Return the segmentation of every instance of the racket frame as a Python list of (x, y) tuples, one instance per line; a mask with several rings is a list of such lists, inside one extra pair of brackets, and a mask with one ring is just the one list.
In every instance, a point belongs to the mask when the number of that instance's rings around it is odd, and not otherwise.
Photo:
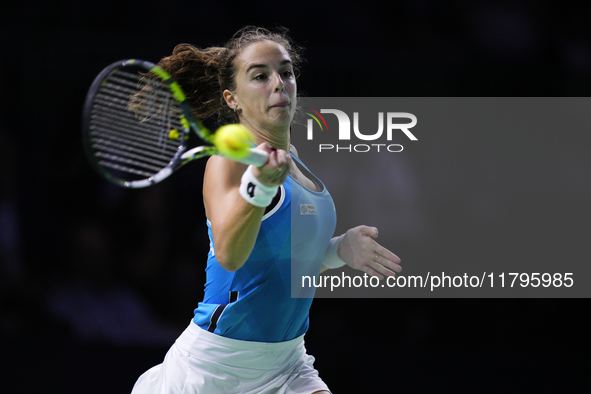
[[(191, 128), (198, 137), (207, 143), (213, 144), (211, 133), (202, 123), (193, 116), (189, 105), (185, 102), (186, 98), (178, 83), (164, 70), (155, 64), (147, 61), (135, 59), (128, 59), (114, 62), (102, 70), (94, 80), (87, 94), (83, 109), (82, 124), (82, 137), (84, 150), (94, 170), (108, 180), (118, 185), (128, 188), (141, 188), (150, 186), (159, 182), (171, 175), (176, 169), (192, 160), (217, 153), (217, 149), (213, 146), (205, 146), (194, 155), (187, 157), (182, 155), (187, 149), (187, 142)], [(166, 83), (182, 113), (180, 119), (182, 126), (178, 138), (179, 148), (166, 166), (156, 173), (148, 178), (130, 181), (119, 179), (99, 164), (96, 156), (94, 155), (90, 135), (91, 118), (95, 97), (100, 87), (109, 77), (120, 69), (129, 66), (136, 67), (156, 75), (162, 82)]]

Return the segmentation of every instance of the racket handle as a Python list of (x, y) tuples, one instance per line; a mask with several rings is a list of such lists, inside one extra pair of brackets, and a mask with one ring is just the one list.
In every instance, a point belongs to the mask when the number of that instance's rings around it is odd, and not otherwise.
[(246, 157), (242, 159), (238, 159), (239, 162), (249, 165), (253, 165), (257, 167), (260, 167), (267, 163), (269, 155), (267, 152), (260, 149), (254, 148), (250, 148), (250, 154)]

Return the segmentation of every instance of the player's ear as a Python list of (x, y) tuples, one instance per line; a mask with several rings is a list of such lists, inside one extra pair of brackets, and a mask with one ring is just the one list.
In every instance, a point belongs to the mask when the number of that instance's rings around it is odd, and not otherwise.
[(226, 89), (223, 93), (223, 96), (228, 106), (235, 111), (239, 109), (235, 94), (230, 91), (231, 90)]

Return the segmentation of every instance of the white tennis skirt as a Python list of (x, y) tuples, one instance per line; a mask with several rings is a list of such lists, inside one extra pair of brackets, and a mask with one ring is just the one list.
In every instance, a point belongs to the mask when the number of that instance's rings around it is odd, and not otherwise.
[(290, 341), (275, 343), (265, 343), (237, 340), (223, 337), (203, 330), (192, 321), (188, 327), (176, 341), (167, 353), (162, 364), (153, 367), (140, 376), (132, 390), (132, 394), (296, 394), (310, 394), (320, 390), (330, 391), (313, 367), (314, 357), (307, 355), (304, 343), (303, 335)]

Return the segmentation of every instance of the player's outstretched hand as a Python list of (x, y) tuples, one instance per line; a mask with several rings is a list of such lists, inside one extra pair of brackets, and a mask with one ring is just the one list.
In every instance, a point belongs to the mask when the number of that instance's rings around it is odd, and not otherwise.
[(283, 184), (286, 180), (289, 173), (291, 161), (291, 157), (287, 151), (275, 149), (269, 143), (264, 143), (256, 147), (270, 154), (267, 163), (261, 167), (253, 167), (252, 171), (254, 176), (262, 183), (268, 186), (278, 186)]
[(378, 244), (375, 240), (378, 236), (378, 228), (361, 225), (350, 229), (345, 233), (338, 246), (338, 255), (346, 264), (355, 269), (363, 271), (370, 275), (382, 279), (386, 276), (395, 276), (395, 272), (401, 272), (402, 269), (400, 265), (401, 261), (399, 257), (387, 249)]

